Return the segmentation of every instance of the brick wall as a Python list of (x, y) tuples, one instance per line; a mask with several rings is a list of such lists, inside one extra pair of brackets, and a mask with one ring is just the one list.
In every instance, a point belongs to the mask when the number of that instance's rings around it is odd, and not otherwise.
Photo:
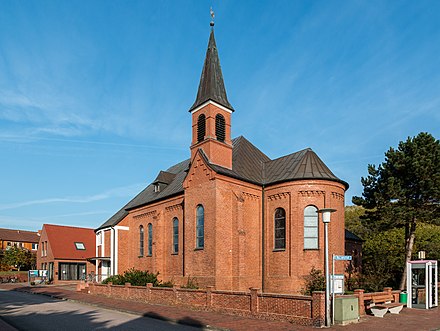
[(252, 288), (248, 291), (217, 291), (210, 287), (205, 290), (197, 290), (178, 288), (156, 288), (149, 284), (145, 287), (128, 285), (120, 286), (108, 284), (106, 285), (90, 283), (87, 292), (93, 295), (98, 295), (112, 297), (127, 300), (139, 301), (153, 304), (182, 305), (193, 308), (214, 311), (243, 316), (250, 316), (263, 319), (271, 319), (289, 321), (297, 324), (306, 325), (322, 326), (325, 319), (324, 292), (314, 292), (312, 296), (298, 296), (262, 293), (256, 288)]

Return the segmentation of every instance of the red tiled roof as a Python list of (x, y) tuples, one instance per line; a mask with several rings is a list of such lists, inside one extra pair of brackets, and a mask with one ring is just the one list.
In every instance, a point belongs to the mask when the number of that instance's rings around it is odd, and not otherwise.
[[(42, 229), (46, 231), (49, 244), (55, 259), (86, 259), (95, 256), (95, 236), (94, 229), (55, 225), (51, 224), (44, 224)], [(86, 250), (80, 250), (76, 249), (75, 242), (82, 243), (84, 244)]]
[(7, 241), (19, 242), (34, 243), (38, 243), (40, 238), (37, 232), (27, 231), (22, 230), (8, 229), (0, 228), (0, 240)]

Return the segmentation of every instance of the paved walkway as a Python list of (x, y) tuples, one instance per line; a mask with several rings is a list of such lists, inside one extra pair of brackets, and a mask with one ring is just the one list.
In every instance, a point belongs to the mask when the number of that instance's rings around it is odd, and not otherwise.
[[(289, 331), (293, 330), (297, 331), (316, 330), (316, 328), (299, 326), (285, 322), (261, 320), (237, 316), (226, 315), (213, 312), (199, 311), (173, 306), (150, 305), (143, 303), (103, 297), (76, 292), (73, 286), (39, 286), (29, 287), (24, 284), (1, 284), (0, 288), (45, 295), (66, 300), (70, 300), (102, 307), (170, 321), (177, 323), (221, 330), (249, 331), (256, 330)], [(398, 315), (386, 314), (384, 318), (369, 316), (362, 317), (360, 323), (343, 326), (333, 326), (331, 330), (356, 331), (369, 330), (392, 331), (396, 330), (401, 331), (427, 331), (440, 330), (440, 312), (439, 308), (429, 310), (405, 309)]]

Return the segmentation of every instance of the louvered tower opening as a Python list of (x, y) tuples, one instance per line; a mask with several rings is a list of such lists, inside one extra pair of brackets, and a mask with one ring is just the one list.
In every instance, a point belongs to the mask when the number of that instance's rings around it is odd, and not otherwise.
[(206, 118), (204, 114), (200, 114), (202, 115), (199, 115), (197, 123), (197, 142), (199, 142), (203, 141), (206, 133)]
[(225, 121), (224, 117), (220, 114), (217, 114), (215, 120), (215, 127), (216, 137), (218, 141), (224, 142), (225, 140)]

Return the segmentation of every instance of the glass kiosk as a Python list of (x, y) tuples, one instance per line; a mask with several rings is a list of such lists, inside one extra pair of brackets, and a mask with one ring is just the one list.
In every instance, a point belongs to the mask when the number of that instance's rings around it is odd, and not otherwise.
[(407, 308), (416, 308), (429, 309), (438, 306), (438, 264), (436, 260), (417, 260), (415, 261), (411, 261), (407, 263), (407, 290), (408, 294), (407, 299)]

